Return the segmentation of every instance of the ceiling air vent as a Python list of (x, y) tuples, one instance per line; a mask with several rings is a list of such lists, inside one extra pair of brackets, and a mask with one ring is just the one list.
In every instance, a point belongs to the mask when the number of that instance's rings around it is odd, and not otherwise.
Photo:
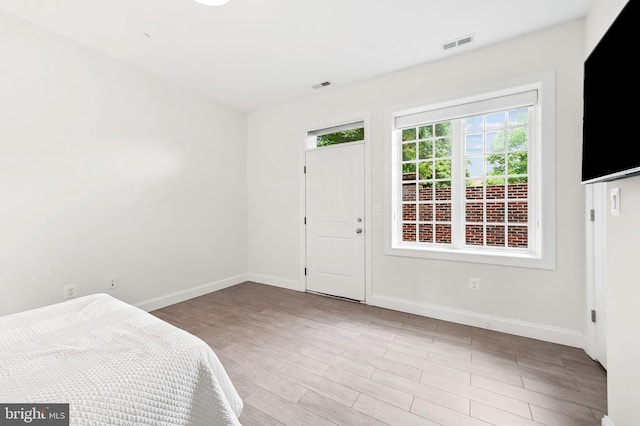
[(459, 38), (459, 39), (447, 42), (442, 45), (442, 50), (444, 51), (449, 50), (456, 47), (471, 43), (473, 41), (474, 37), (473, 35), (470, 35)]
[(317, 89), (325, 87), (331, 85), (331, 82), (327, 81), (324, 82), (320, 83), (319, 83), (312, 86), (313, 89)]
[(455, 41), (451, 41), (453, 42), (450, 42), (443, 44), (442, 48), (443, 50), (447, 50), (453, 48), (457, 46), (457, 42)]

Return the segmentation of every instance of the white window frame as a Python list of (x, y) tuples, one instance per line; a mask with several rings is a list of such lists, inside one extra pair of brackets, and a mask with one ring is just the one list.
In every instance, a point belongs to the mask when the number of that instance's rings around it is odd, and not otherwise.
[[(547, 269), (556, 269), (555, 238), (555, 76), (553, 71), (542, 73), (469, 90), (453, 95), (427, 99), (387, 108), (385, 115), (385, 254), (390, 255), (454, 261), (492, 264)], [(528, 91), (537, 91), (537, 103), (534, 107), (533, 120), (530, 124), (529, 175), (529, 225), (535, 236), (530, 241), (530, 247), (526, 250), (493, 249), (489, 247), (443, 246), (401, 242), (401, 225), (402, 183), (400, 177), (399, 144), (397, 120), (403, 121), (407, 117), (432, 117), (433, 111), (445, 109), (451, 111), (466, 104), (478, 102), (485, 103), (494, 99)], [(458, 219), (456, 227), (463, 223), (463, 193), (453, 190), (453, 213)], [(456, 160), (464, 161), (464, 151), (452, 143), (452, 154), (455, 158), (453, 172), (460, 177), (461, 162), (455, 167)]]

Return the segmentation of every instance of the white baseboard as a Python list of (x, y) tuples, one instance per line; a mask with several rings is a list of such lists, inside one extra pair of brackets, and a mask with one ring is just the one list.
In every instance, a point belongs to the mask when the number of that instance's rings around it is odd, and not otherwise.
[(602, 426), (614, 426), (614, 424), (612, 420), (607, 416), (605, 415), (602, 420), (601, 425)]
[[(578, 331), (554, 327), (502, 317), (492, 316), (470, 311), (459, 310), (441, 306), (425, 304), (406, 300), (373, 294), (366, 302), (370, 305), (428, 317), (497, 331), (511, 334), (580, 348), (584, 348), (584, 335)], [(298, 291), (305, 291), (304, 287), (297, 281), (257, 274), (242, 274), (233, 277), (163, 296), (140, 302), (134, 305), (146, 311), (158, 309), (196, 297), (248, 281)], [(613, 422), (603, 423), (603, 426), (613, 426)]]
[(166, 295), (157, 297), (134, 304), (136, 306), (148, 312), (197, 297), (219, 290), (248, 281), (247, 273), (236, 276), (184, 290)]
[(558, 328), (540, 324), (516, 320), (504, 317), (492, 316), (470, 311), (460, 310), (441, 306), (425, 304), (384, 296), (373, 294), (367, 302), (371, 305), (433, 318), (492, 330), (574, 347), (583, 348), (584, 342), (583, 333), (573, 330)]
[(276, 277), (250, 273), (248, 276), (248, 280), (254, 282), (273, 286), (292, 290), (301, 291), (305, 291), (305, 288), (297, 281), (284, 279)]

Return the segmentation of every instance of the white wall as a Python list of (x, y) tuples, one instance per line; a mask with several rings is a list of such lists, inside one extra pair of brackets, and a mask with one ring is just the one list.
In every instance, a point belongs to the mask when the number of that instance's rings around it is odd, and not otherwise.
[(608, 416), (616, 426), (637, 425), (640, 418), (636, 388), (640, 389), (640, 341), (635, 338), (640, 332), (640, 278), (638, 278), (638, 238), (640, 234), (640, 177), (634, 177), (608, 183), (608, 188), (620, 187), (621, 196), (621, 216), (608, 216), (607, 229), (607, 347)]
[[(640, 386), (640, 342), (636, 338), (640, 324), (640, 317), (637, 310), (640, 305), (640, 280), (637, 273), (638, 254), (638, 238), (640, 232), (640, 177), (633, 177), (607, 183), (607, 190), (617, 187), (621, 190), (621, 216), (607, 216), (607, 277), (607, 367), (608, 395), (608, 424), (618, 426), (636, 425), (640, 417), (637, 404), (637, 390)], [(585, 59), (627, 2), (626, 0), (595, 0), (586, 21), (586, 48)]]
[(0, 216), (0, 315), (61, 301), (63, 285), (77, 283), (80, 295), (105, 291), (108, 276), (119, 275), (121, 286), (110, 293), (132, 304), (152, 300), (144, 306), (149, 308), (247, 278), (246, 195), (246, 117), (70, 42), (9, 15), (0, 12)]
[[(546, 270), (395, 257), (384, 254), (384, 216), (369, 217), (367, 235), (371, 240), (371, 275), (368, 282), (374, 294), (368, 301), (390, 307), (478, 324), (488, 317), (500, 329), (580, 346), (584, 329), (585, 285), (583, 189), (580, 184), (582, 69), (584, 45), (584, 20), (579, 20), (497, 45), (465, 53), (344, 88), (330, 88), (322, 94), (250, 114), (248, 119), (249, 225), (249, 277), (265, 283), (303, 289), (304, 285), (300, 277), (304, 255), (299, 249), (301, 215), (300, 211), (301, 153), (305, 132), (321, 123), (328, 125), (353, 117), (370, 115), (371, 173), (371, 205), (383, 205), (385, 196), (384, 109), (390, 106), (466, 90), (535, 73), (553, 70), (556, 74), (556, 140), (557, 270)], [(481, 278), (481, 290), (473, 292), (467, 289), (469, 275)]]

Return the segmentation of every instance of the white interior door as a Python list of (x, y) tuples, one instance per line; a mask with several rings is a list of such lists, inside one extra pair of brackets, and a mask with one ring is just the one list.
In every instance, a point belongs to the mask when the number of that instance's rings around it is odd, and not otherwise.
[(364, 211), (364, 145), (360, 143), (349, 143), (340, 145), (307, 151), (306, 156), (306, 289), (314, 292), (361, 301), (365, 300), (365, 234)]
[(599, 183), (593, 185), (593, 201), (596, 212), (594, 219), (593, 244), (593, 262), (594, 284), (596, 318), (595, 327), (595, 344), (596, 358), (605, 369), (607, 368), (607, 322), (606, 301), (607, 297), (606, 286), (606, 274), (607, 254), (606, 239), (607, 217), (608, 213), (607, 204), (607, 187), (606, 183)]
[(588, 316), (589, 320), (586, 329), (586, 343), (585, 350), (592, 358), (596, 360), (606, 369), (607, 365), (607, 283), (606, 279), (607, 251), (607, 227), (608, 207), (607, 186), (605, 182), (585, 185), (585, 199), (589, 217), (586, 224), (587, 298), (587, 306), (590, 311)]

